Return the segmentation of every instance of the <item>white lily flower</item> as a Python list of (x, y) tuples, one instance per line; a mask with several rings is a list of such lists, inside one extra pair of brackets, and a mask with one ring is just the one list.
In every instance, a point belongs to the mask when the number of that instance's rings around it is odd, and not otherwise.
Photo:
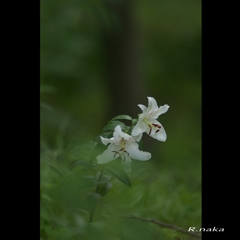
[(101, 154), (97, 156), (97, 162), (100, 164), (104, 164), (114, 160), (119, 157), (121, 157), (123, 166), (126, 172), (131, 172), (131, 159), (143, 161), (149, 160), (151, 157), (151, 153), (140, 151), (136, 142), (138, 140), (139, 142), (139, 136), (134, 137), (123, 132), (119, 124), (115, 129), (113, 133), (113, 137), (109, 139), (101, 137), (101, 140), (104, 145), (110, 144), (105, 151)]
[(152, 97), (148, 97), (148, 108), (145, 106), (141, 104), (138, 105), (144, 113), (140, 114), (139, 113), (139, 118), (137, 123), (134, 127), (132, 131), (132, 136), (136, 136), (140, 135), (144, 132), (145, 132), (152, 137), (160, 141), (166, 141), (167, 136), (165, 131), (162, 125), (156, 119), (162, 114), (168, 111), (169, 106), (167, 105), (162, 106), (158, 107), (156, 100)]

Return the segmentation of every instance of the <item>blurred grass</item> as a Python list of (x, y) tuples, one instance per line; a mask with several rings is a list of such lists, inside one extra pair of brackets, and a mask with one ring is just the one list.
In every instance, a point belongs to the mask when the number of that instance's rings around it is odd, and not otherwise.
[[(188, 172), (182, 168), (164, 168), (160, 169), (155, 163), (156, 158), (146, 162), (136, 161), (132, 162), (132, 172), (129, 176), (132, 182), (132, 189), (125, 185), (117, 179), (113, 177), (111, 180), (113, 186), (107, 195), (100, 198), (98, 203), (95, 207), (93, 227), (89, 226), (88, 222), (93, 202), (91, 204), (88, 193), (95, 192), (95, 187), (88, 176), (95, 175), (98, 170), (89, 168), (85, 166), (70, 167), (74, 157), (67, 153), (70, 162), (60, 163), (59, 159), (66, 158), (66, 152), (62, 150), (61, 154), (45, 149), (41, 156), (41, 231), (42, 239), (87, 239), (95, 239), (101, 231), (100, 239), (172, 239), (185, 235), (170, 229), (161, 228), (152, 224), (130, 219), (123, 218), (132, 215), (148, 219), (154, 219), (181, 227), (186, 230), (191, 226), (201, 227), (201, 192), (199, 182), (199, 176), (186, 174)], [(109, 165), (120, 164), (120, 160), (116, 160)]]

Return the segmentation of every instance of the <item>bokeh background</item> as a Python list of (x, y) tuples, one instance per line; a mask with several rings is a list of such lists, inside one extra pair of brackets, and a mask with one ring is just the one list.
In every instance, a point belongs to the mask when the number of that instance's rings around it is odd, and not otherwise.
[[(137, 104), (147, 105), (147, 96), (155, 97), (159, 105), (169, 104), (169, 111), (158, 118), (167, 132), (167, 141), (163, 143), (145, 136), (144, 140), (146, 151), (152, 152), (152, 159), (144, 164), (133, 160), (131, 177), (132, 189), (113, 178), (113, 188), (102, 200), (114, 214), (131, 213), (142, 217), (155, 219), (179, 226), (185, 229), (201, 226), (201, 0), (107, 0), (103, 1), (91, 0), (43, 0), (39, 3), (41, 8), (40, 27), (40, 44), (41, 129), (41, 239), (93, 239), (100, 234), (95, 230), (83, 231), (86, 221), (85, 216), (65, 214), (66, 207), (61, 210), (53, 204), (53, 192), (50, 187), (57, 185), (62, 176), (56, 166), (62, 166), (66, 174), (72, 171), (70, 164), (79, 158), (79, 148), (84, 142), (94, 140), (110, 119), (117, 115), (126, 114), (136, 118), (141, 111)], [(149, 223), (136, 223), (133, 219), (128, 230), (119, 239), (179, 239), (184, 236), (173, 230), (153, 226)], [(104, 210), (98, 211), (99, 222), (107, 220)], [(109, 230), (110, 240), (114, 234), (119, 235), (121, 230), (116, 222), (116, 232)], [(137, 228), (145, 229), (146, 235), (135, 236)], [(73, 224), (78, 230), (74, 236), (72, 230)], [(85, 171), (79, 166), (79, 174)], [(105, 234), (102, 239), (108, 239)]]

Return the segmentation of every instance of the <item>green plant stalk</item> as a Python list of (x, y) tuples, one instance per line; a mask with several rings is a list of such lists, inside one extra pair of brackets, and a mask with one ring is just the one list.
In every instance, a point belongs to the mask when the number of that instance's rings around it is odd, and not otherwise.
[[(92, 210), (91, 213), (89, 220), (89, 223), (91, 223), (93, 219), (93, 215), (95, 207), (95, 205), (94, 205)], [(101, 170), (100, 175), (98, 181), (100, 182), (102, 178), (104, 167), (104, 166), (103, 164)], [(95, 193), (98, 193), (100, 185), (100, 184), (99, 182), (96, 188)]]

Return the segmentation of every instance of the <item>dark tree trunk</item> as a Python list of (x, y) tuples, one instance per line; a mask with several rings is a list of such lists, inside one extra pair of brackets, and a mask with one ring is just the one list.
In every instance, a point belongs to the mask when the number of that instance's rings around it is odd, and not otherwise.
[(141, 111), (136, 104), (138, 104), (146, 102), (146, 95), (142, 80), (140, 76), (138, 60), (139, 60), (138, 53), (138, 45), (137, 30), (134, 17), (134, 1), (130, 0), (124, 0), (120, 1), (110, 1), (106, 4), (109, 12), (115, 18), (113, 18), (109, 28), (104, 32), (104, 41), (106, 53), (106, 68), (107, 77), (106, 75), (107, 86), (109, 90), (110, 100), (108, 119), (120, 114), (127, 114), (135, 118)]

